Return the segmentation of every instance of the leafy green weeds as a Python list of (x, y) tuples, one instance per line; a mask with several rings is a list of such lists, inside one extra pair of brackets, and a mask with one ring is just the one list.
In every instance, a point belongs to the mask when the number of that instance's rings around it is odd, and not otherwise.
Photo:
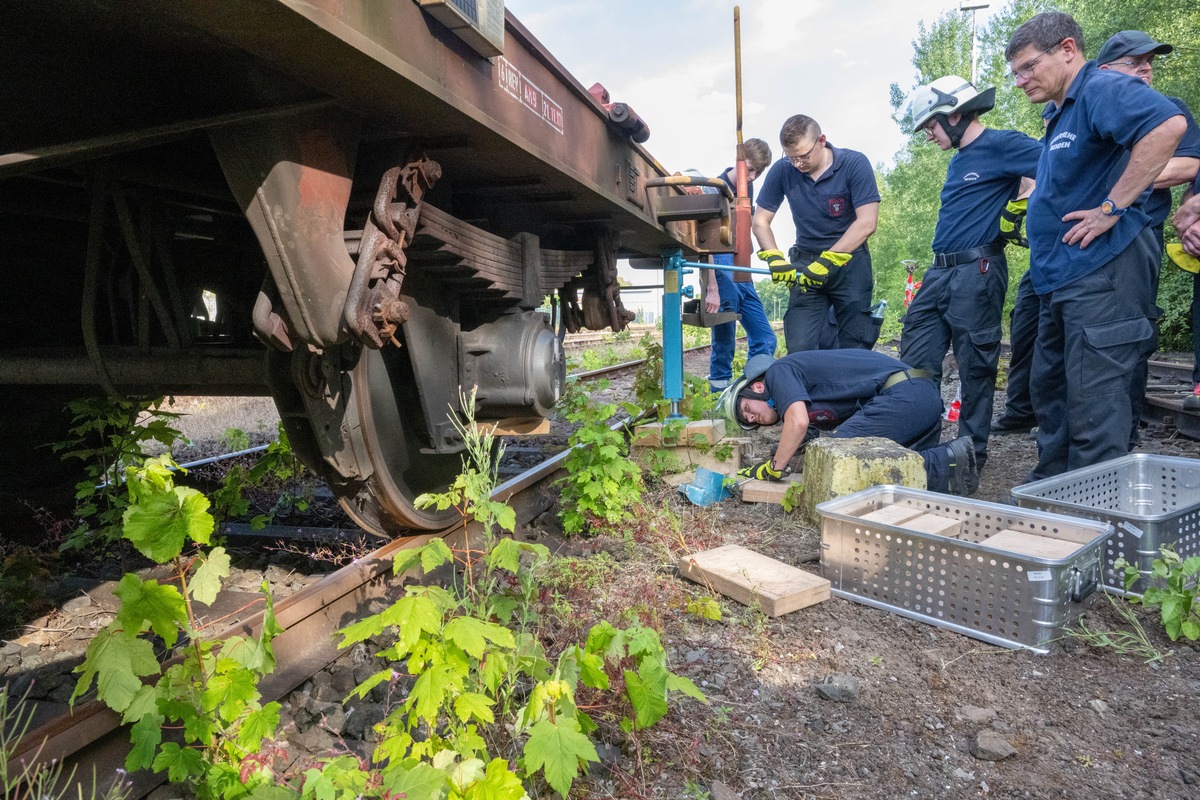
[(165, 398), (133, 398), (87, 397), (73, 401), (66, 407), (73, 420), (69, 439), (51, 446), (62, 458), (83, 461), (85, 477), (76, 485), (77, 514), (81, 524), (65, 538), (62, 550), (78, 549), (95, 544), (104, 549), (118, 543), (121, 537), (122, 517), (128, 505), (124, 488), (125, 469), (140, 462), (146, 455), (146, 446), (153, 441), (169, 450), (172, 444), (182, 439), (184, 435), (170, 425), (179, 415), (162, 409)]

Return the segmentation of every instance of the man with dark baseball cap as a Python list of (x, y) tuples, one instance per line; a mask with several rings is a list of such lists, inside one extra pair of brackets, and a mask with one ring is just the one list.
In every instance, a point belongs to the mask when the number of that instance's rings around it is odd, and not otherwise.
[(1109, 64), (1123, 57), (1137, 57), (1151, 54), (1164, 55), (1173, 52), (1173, 45), (1158, 42), (1143, 31), (1133, 30), (1126, 30), (1113, 35), (1099, 50), (1096, 57), (1097, 63), (1101, 65)]
[[(1167, 96), (1187, 121), (1187, 128), (1172, 157), (1138, 202), (1150, 219), (1150, 226), (1161, 254), (1165, 245), (1164, 224), (1173, 203), (1171, 187), (1191, 184), (1200, 168), (1200, 129), (1185, 102), (1181, 98)], [(1155, 56), (1172, 52), (1172, 45), (1158, 42), (1142, 31), (1128, 30), (1113, 35), (1100, 49), (1097, 59), (1099, 69), (1115, 71), (1152, 85)], [(1147, 384), (1149, 358), (1158, 346), (1157, 327), (1155, 335), (1146, 342), (1133, 375), (1130, 390), (1133, 418), (1130, 440), (1131, 447), (1141, 441), (1138, 429)], [(1194, 369), (1192, 403), (1200, 401), (1200, 361)], [(1159, 282), (1157, 265), (1152, 274), (1152, 297), (1157, 299)], [(1161, 309), (1155, 306), (1153, 320), (1161, 316)], [(1193, 291), (1194, 298), (1200, 296), (1200, 284)]]

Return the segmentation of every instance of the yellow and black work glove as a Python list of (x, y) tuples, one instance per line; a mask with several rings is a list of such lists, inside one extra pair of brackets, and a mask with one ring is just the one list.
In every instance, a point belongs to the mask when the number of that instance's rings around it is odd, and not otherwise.
[(784, 475), (790, 473), (790, 467), (780, 470), (775, 469), (772, 464), (772, 459), (768, 459), (762, 462), (742, 468), (738, 472), (739, 477), (749, 479), (753, 479), (771, 481), (781, 481)]
[(801, 267), (798, 271), (797, 286), (803, 291), (823, 287), (831, 272), (843, 266), (852, 258), (852, 254), (832, 251), (823, 251), (818, 258), (809, 265)]
[(789, 287), (797, 286), (797, 275), (794, 265), (786, 258), (782, 252), (776, 249), (766, 249), (757, 251), (756, 256), (768, 265), (771, 272), (771, 278), (774, 283), (782, 283)]
[(1193, 274), (1200, 274), (1200, 260), (1189, 254), (1183, 249), (1183, 245), (1179, 243), (1170, 243), (1165, 246), (1167, 254), (1173, 263), (1181, 269)]
[(1010, 200), (1000, 214), (999, 230), (1001, 238), (1018, 246), (1028, 248), (1029, 244), (1027, 238), (1022, 234), (1021, 227), (1027, 212), (1027, 197), (1017, 200)]

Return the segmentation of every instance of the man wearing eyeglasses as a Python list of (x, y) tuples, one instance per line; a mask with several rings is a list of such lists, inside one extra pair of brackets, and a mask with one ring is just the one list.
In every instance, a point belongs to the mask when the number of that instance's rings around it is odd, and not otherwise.
[[(1164, 224), (1172, 205), (1171, 187), (1190, 183), (1196, 178), (1200, 162), (1200, 130), (1185, 102), (1179, 98), (1167, 96), (1187, 121), (1187, 129), (1174, 154), (1142, 199), (1142, 208), (1150, 218), (1150, 226), (1157, 240), (1160, 256), (1154, 272), (1152, 296), (1157, 299), (1159, 282), (1158, 268), (1165, 245)], [(1112, 70), (1143, 81), (1147, 85), (1152, 85), (1154, 59), (1156, 55), (1165, 55), (1172, 52), (1174, 46), (1158, 42), (1142, 31), (1129, 30), (1116, 33), (1100, 49), (1096, 58), (1101, 70)], [(1148, 374), (1149, 357), (1157, 348), (1157, 324), (1155, 334), (1145, 347), (1133, 377), (1131, 388), (1133, 423), (1131, 446), (1140, 440), (1137, 428), (1144, 400)], [(1200, 398), (1200, 364), (1196, 365), (1193, 377), (1193, 395)], [(1161, 309), (1155, 306), (1153, 320), (1161, 316)], [(1193, 288), (1193, 305), (1200, 290)]]
[[(877, 227), (880, 197), (871, 165), (863, 153), (831, 146), (814, 119), (797, 114), (786, 120), (779, 135), (785, 156), (770, 168), (760, 189), (752, 227), (760, 248), (757, 256), (769, 265), (774, 281), (790, 286), (789, 306), (784, 319), (785, 342), (789, 353), (817, 349), (831, 307), (838, 319), (838, 347), (871, 349), (877, 337), (879, 321), (871, 318), (872, 267), (867, 240)], [(779, 250), (770, 224), (784, 200), (788, 202), (796, 229), (796, 243), (786, 256)]]
[(962, 394), (958, 433), (971, 438), (980, 472), (986, 462), (1001, 338), (1001, 316), (1009, 279), (1005, 250), (1007, 242), (1024, 243), (1019, 231), (1041, 151), (1041, 143), (1018, 131), (986, 129), (978, 117), (994, 107), (995, 88), (978, 91), (971, 82), (951, 74), (917, 88), (908, 98), (905, 117), (911, 133), (920, 133), (943, 150), (955, 150), (940, 196), (941, 204), (932, 241), (933, 261), (905, 317), (899, 354), (902, 362), (930, 372), (940, 386), (942, 361), (951, 347), (959, 364)]
[(1016, 84), (1033, 103), (1054, 102), (1036, 175), (1037, 189), (1030, 199), (1026, 227), (1031, 249), (1031, 280), (1040, 302), (1038, 337), (1034, 353), (1031, 387), (1038, 424), (1039, 459), (1029, 479), (1046, 478), (1126, 454), (1131, 427), (1130, 380), (1140, 354), (1152, 335), (1152, 278), (1158, 253), (1147, 214), (1134, 203), (1168, 163), (1187, 125), (1175, 105), (1145, 85), (1086, 60), (1082, 29), (1069, 14), (1045, 11), (1017, 28), (1004, 52)]

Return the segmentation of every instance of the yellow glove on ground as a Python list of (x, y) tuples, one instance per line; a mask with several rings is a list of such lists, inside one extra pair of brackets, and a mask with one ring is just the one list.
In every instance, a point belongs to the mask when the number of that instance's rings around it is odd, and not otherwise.
[(1200, 273), (1200, 260), (1185, 251), (1182, 244), (1178, 243), (1170, 243), (1166, 245), (1166, 251), (1171, 260), (1180, 268), (1187, 272), (1194, 274)]
[(772, 465), (772, 459), (767, 460), (741, 469), (738, 472), (739, 477), (753, 479), (771, 481), (780, 481), (785, 471), (775, 469)]
[(797, 275), (794, 265), (789, 262), (782, 252), (776, 249), (765, 249), (757, 251), (757, 257), (766, 263), (771, 271), (771, 280), (776, 283), (782, 283), (790, 287), (795, 286), (797, 281)]
[(852, 258), (852, 254), (833, 251), (823, 251), (817, 259), (807, 266), (800, 268), (796, 284), (804, 291), (822, 287), (828, 279), (830, 272), (845, 265)]
[(1028, 198), (1009, 201), (1001, 212), (999, 224), (999, 234), (1002, 239), (1022, 247), (1029, 248), (1028, 240), (1021, 233), (1022, 224), (1027, 212)]

